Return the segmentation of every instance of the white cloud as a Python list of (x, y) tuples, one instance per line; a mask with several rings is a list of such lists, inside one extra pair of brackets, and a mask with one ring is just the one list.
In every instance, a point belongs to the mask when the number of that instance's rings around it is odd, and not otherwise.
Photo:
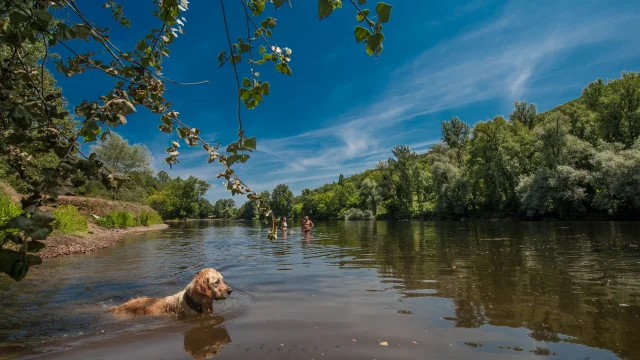
[[(271, 161), (270, 170), (262, 173), (271, 180), (261, 183), (265, 186), (282, 182), (296, 184), (293, 189), (315, 185), (320, 181), (357, 169), (362, 170), (365, 163), (371, 164), (374, 156), (383, 159), (390, 155), (390, 148), (400, 142), (408, 142), (397, 137), (401, 124), (422, 116), (460, 107), (476, 102), (496, 99), (513, 101), (538, 91), (535, 86), (548, 87), (536, 83), (545, 79), (549, 73), (560, 70), (565, 59), (596, 44), (622, 38), (634, 41), (633, 45), (627, 42), (624, 46), (638, 48), (631, 25), (639, 20), (639, 13), (621, 10), (604, 2), (509, 2), (493, 19), (437, 44), (406, 64), (400, 65), (390, 77), (387, 87), (372, 104), (352, 109), (330, 121), (331, 125), (284, 138), (260, 140), (259, 153)], [(591, 57), (582, 55), (577, 64), (608, 61), (600, 53), (594, 53)], [(437, 140), (416, 141), (415, 150), (424, 151)], [(483, 1), (478, 0), (461, 9), (461, 13), (475, 11)], [(301, 172), (314, 174), (290, 179), (286, 177)], [(439, 124), (434, 125), (435, 133), (439, 133)], [(255, 179), (257, 175), (253, 171), (250, 176)], [(617, 54), (610, 54), (608, 58), (613, 59)]]

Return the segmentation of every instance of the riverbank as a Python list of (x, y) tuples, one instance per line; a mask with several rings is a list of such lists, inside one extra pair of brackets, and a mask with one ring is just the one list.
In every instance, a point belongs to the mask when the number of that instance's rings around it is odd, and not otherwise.
[(235, 220), (237, 219), (223, 218), (212, 218), (200, 219), (194, 218), (196, 219), (172, 219), (164, 220), (165, 223), (173, 223), (190, 222), (194, 222), (211, 221), (213, 222), (218, 221), (231, 220)]
[(37, 254), (44, 259), (75, 254), (84, 254), (113, 246), (127, 235), (136, 233), (161, 230), (167, 228), (168, 224), (158, 224), (146, 226), (139, 226), (123, 229), (107, 229), (90, 222), (88, 233), (80, 235), (64, 234), (54, 234), (46, 239), (46, 247)]

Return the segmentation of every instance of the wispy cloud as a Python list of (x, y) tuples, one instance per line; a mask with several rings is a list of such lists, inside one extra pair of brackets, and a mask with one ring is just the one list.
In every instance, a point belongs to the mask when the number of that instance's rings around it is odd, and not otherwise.
[[(621, 38), (630, 39), (635, 32), (630, 30), (632, 24), (639, 23), (640, 15), (615, 8), (603, 2), (584, 1), (578, 2), (536, 2), (521, 1), (508, 3), (491, 19), (425, 50), (422, 54), (397, 68), (391, 75), (386, 89), (371, 103), (361, 104), (322, 123), (331, 125), (283, 138), (261, 140), (259, 151), (274, 162), (265, 175), (271, 179), (263, 185), (281, 182), (300, 183), (326, 179), (361, 168), (364, 163), (371, 163), (374, 157), (381, 159), (388, 157), (403, 123), (415, 122), (418, 118), (486, 100), (516, 100), (547, 86), (538, 84), (550, 72), (558, 71), (563, 61), (595, 44)], [(414, 142), (415, 150), (424, 151), (437, 140), (433, 135), (439, 133), (439, 125), (433, 125), (437, 131), (429, 135), (429, 140), (419, 140), (414, 133), (401, 142)], [(602, 62), (618, 55), (595, 54), (591, 57), (581, 53), (584, 58), (576, 63), (584, 66), (595, 61)], [(486, 3), (478, 0), (459, 10), (459, 14), (474, 11)], [(313, 175), (290, 179), (286, 177), (305, 171), (313, 171)], [(634, 43), (625, 46), (638, 48), (638, 41), (634, 39)], [(296, 191), (302, 186), (292, 186)]]

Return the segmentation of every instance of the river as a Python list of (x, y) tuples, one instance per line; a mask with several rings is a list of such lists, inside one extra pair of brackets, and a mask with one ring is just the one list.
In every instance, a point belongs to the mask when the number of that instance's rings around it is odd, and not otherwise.
[[(182, 359), (201, 358), (232, 359), (497, 359), (530, 358), (535, 354), (564, 359), (640, 359), (640, 223), (587, 222), (318, 222), (309, 240), (296, 233), (273, 244), (266, 239), (268, 228), (256, 221), (178, 223), (163, 231), (132, 235), (114, 247), (90, 254), (51, 259), (31, 271), (24, 281), (16, 283), (5, 277), (0, 278), (0, 358), (22, 357), (78, 359)], [(235, 290), (229, 299), (215, 303), (215, 316), (182, 319), (166, 316), (121, 319), (108, 314), (107, 308), (137, 296), (162, 297), (180, 291), (201, 268), (216, 267)]]

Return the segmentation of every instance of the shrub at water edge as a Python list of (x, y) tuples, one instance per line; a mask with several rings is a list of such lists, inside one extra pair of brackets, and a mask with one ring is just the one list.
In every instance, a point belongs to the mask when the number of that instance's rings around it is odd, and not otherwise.
[(131, 213), (127, 211), (116, 211), (96, 220), (99, 225), (106, 228), (120, 228), (122, 229), (137, 226), (146, 226), (163, 223), (161, 217), (156, 213), (150, 213), (144, 212), (137, 216), (135, 216)]
[(363, 210), (356, 208), (351, 208), (347, 210), (346, 210), (343, 215), (345, 220), (369, 220), (374, 219), (373, 211), (369, 210)]
[[(20, 205), (12, 201), (10, 197), (2, 192), (0, 192), (0, 225), (4, 225), (10, 219), (21, 214), (22, 210)], [(0, 230), (0, 237), (4, 238), (5, 232), (12, 231), (17, 232), (17, 230)]]
[(64, 234), (68, 234), (88, 231), (88, 219), (80, 213), (76, 207), (72, 205), (60, 205), (53, 213), (56, 220), (52, 224), (57, 233)]

